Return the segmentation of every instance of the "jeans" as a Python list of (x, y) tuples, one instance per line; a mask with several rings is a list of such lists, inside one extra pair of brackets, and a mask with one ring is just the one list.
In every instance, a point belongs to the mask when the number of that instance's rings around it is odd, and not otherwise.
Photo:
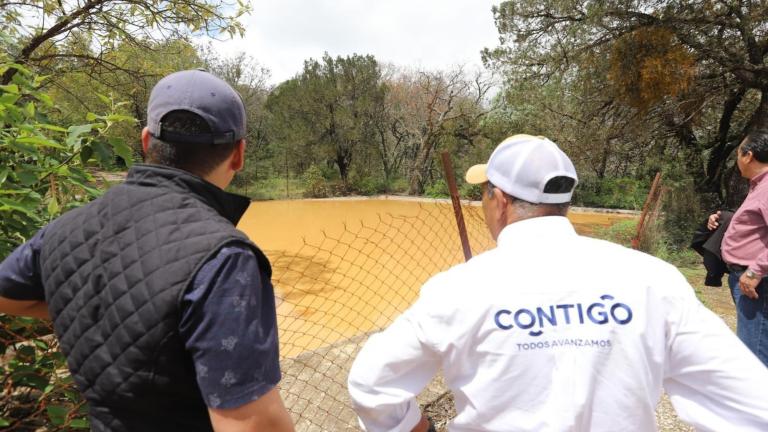
[(739, 279), (743, 272), (731, 272), (729, 276), (728, 281), (737, 313), (737, 336), (768, 368), (768, 285), (767, 278), (763, 278), (757, 287), (758, 299), (754, 300), (742, 294), (739, 285)]

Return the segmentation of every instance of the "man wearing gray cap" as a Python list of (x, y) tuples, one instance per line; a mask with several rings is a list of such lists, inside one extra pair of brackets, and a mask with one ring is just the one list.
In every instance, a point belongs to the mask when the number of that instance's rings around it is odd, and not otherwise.
[(141, 136), (147, 163), (133, 165), (124, 183), (110, 189), (99, 199), (66, 213), (45, 227), (0, 263), (0, 312), (50, 318), (75, 382), (88, 403), (92, 431), (292, 431), (293, 426), (276, 387), (280, 379), (276, 317), (270, 265), (266, 257), (235, 225), (249, 205), (249, 200), (223, 191), (243, 164), (245, 147), (245, 110), (239, 95), (225, 82), (203, 70), (177, 72), (160, 80), (151, 93), (148, 108), (148, 123)]
[(426, 431), (429, 426), (414, 398), (441, 368), (447, 386), (454, 395), (457, 415), (448, 426), (449, 431), (656, 431), (655, 409), (664, 388), (681, 418), (701, 430), (768, 431), (768, 399), (764, 394), (768, 381), (768, 372), (721, 320), (699, 302), (687, 281), (673, 266), (648, 255), (607, 242), (578, 235), (566, 216), (577, 177), (572, 161), (551, 141), (542, 137), (515, 135), (503, 141), (493, 152), (487, 164), (468, 169), (467, 182), (482, 185), (484, 218), (497, 247), (435, 276), (422, 287), (419, 299), (386, 330), (370, 337), (353, 364), (348, 381), (351, 400), (365, 431)]

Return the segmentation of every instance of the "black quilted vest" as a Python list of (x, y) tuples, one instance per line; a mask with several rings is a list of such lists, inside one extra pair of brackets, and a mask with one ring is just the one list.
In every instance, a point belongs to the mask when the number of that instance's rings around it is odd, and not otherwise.
[(252, 246), (262, 269), (271, 272), (267, 258), (234, 226), (250, 204), (246, 198), (230, 194), (187, 172), (155, 165), (136, 165), (130, 170), (126, 182), (112, 188), (102, 197), (85, 206), (68, 212), (53, 222), (47, 230), (41, 255), (42, 279), (55, 331), (75, 382), (89, 403), (92, 430), (100, 431), (212, 431), (206, 407), (196, 383), (195, 369), (178, 333), (181, 297), (200, 267), (226, 243), (240, 241)]

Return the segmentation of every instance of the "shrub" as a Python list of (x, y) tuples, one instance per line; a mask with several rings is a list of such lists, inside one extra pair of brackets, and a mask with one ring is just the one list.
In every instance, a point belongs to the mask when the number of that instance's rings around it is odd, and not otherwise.
[(302, 181), (305, 188), (304, 195), (305, 197), (316, 198), (323, 198), (329, 196), (330, 190), (321, 170), (316, 165), (312, 165), (306, 170), (302, 176)]
[(460, 199), (474, 200), (478, 201), (482, 199), (483, 187), (480, 185), (464, 183), (460, 188)]
[(687, 180), (667, 184), (665, 188), (662, 205), (663, 213), (663, 229), (671, 247), (676, 250), (683, 250), (689, 246), (693, 233), (697, 227), (707, 216), (702, 207), (700, 199), (694, 188), (693, 181)]
[(391, 179), (389, 183), (388, 192), (393, 193), (404, 193), (408, 192), (409, 184), (406, 178), (398, 177), (400, 178)]
[[(19, 65), (0, 63), (0, 75), (10, 68), (18, 69), (10, 85), (0, 86), (0, 210), (0, 257), (6, 257), (12, 249), (27, 239), (43, 225), (67, 209), (80, 205), (101, 194), (93, 186), (93, 179), (85, 167), (93, 165), (110, 167), (118, 156), (130, 165), (132, 154), (130, 147), (120, 140), (107, 137), (112, 125), (133, 119), (114, 113), (100, 116), (89, 112), (83, 125), (63, 126), (51, 123), (51, 119), (59, 110), (49, 95), (39, 89), (43, 79)], [(59, 351), (50, 324), (33, 319), (0, 315), (0, 373), (4, 378), (4, 391), (0, 397), (0, 426), (15, 430), (65, 430), (89, 428), (85, 405), (69, 374), (61, 372), (68, 369), (64, 358)], [(102, 101), (111, 105), (113, 111), (120, 105), (103, 96)]]
[(322, 177), (326, 180), (330, 181), (339, 180), (340, 176), (338, 170), (333, 166), (329, 166), (325, 164), (318, 167), (321, 173)]
[(356, 179), (351, 186), (351, 188), (355, 193), (368, 196), (383, 193), (387, 190), (387, 185), (383, 180), (372, 177), (361, 177)]
[(449, 198), (450, 194), (446, 180), (440, 179), (430, 185), (426, 187), (424, 193), (427, 197), (434, 198)]
[(638, 221), (633, 219), (626, 220), (623, 220), (607, 227), (600, 227), (594, 231), (594, 237), (606, 240), (629, 247), (631, 246), (631, 241), (634, 237), (636, 233)]
[(591, 178), (587, 178), (581, 179), (575, 190), (572, 202), (575, 205), (589, 207), (640, 210), (644, 203), (650, 188), (650, 181), (638, 180), (630, 178), (601, 179)]

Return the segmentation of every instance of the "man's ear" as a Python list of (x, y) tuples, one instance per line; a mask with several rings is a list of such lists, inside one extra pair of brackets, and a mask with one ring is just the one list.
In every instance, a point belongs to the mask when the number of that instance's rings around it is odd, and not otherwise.
[(149, 146), (150, 138), (151, 137), (147, 126), (142, 129), (141, 136), (142, 149), (143, 151), (145, 156), (147, 155)]
[(501, 189), (497, 187), (496, 186), (493, 190), (493, 201), (498, 205), (504, 207), (506, 207), (508, 201), (507, 197)]
[(500, 188), (496, 187), (493, 190), (493, 198), (491, 201), (496, 210), (496, 213), (501, 221), (506, 221), (508, 206), (509, 201), (507, 197)]
[(245, 159), (245, 154), (246, 140), (242, 139), (236, 143), (232, 158), (230, 162), (230, 168), (234, 171), (240, 171), (244, 167)]
[(748, 151), (741, 154), (744, 159), (745, 164), (746, 163), (750, 163), (754, 158), (754, 154), (752, 151)]

